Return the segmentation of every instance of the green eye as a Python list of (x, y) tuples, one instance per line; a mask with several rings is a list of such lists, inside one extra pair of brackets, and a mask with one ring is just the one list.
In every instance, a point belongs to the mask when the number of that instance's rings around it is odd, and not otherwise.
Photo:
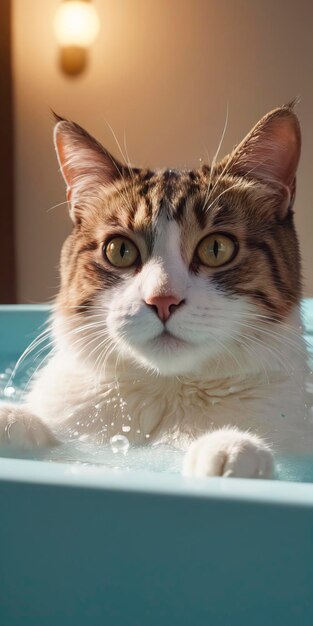
[(124, 237), (115, 237), (103, 246), (103, 253), (105, 257), (110, 263), (112, 265), (116, 267), (125, 268), (133, 266), (139, 258), (139, 253), (137, 248), (133, 242), (128, 239)]
[(212, 234), (204, 238), (199, 244), (197, 250), (198, 256), (202, 264), (211, 267), (218, 267), (224, 265), (236, 256), (238, 245), (232, 238), (222, 234), (216, 233), (218, 234)]

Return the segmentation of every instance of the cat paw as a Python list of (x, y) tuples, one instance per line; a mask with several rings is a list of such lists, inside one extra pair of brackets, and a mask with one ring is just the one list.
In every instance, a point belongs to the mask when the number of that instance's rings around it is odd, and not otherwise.
[(48, 427), (44, 424), (40, 418), (30, 412), (22, 406), (14, 405), (6, 405), (0, 404), (0, 445), (10, 445), (15, 448), (24, 449), (29, 449), (39, 447), (49, 447), (57, 444), (58, 442)]
[(224, 428), (204, 435), (191, 444), (184, 458), (183, 467), (183, 475), (196, 477), (215, 476), (251, 478), (270, 478), (273, 472), (273, 456), (270, 447), (258, 436), (232, 428)]

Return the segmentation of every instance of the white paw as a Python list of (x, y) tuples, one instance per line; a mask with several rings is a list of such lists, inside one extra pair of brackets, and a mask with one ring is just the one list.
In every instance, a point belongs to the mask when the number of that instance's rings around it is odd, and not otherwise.
[(246, 432), (242, 432), (234, 428), (224, 428), (204, 435), (191, 444), (184, 458), (183, 467), (183, 475), (200, 477), (209, 476), (217, 476), (251, 478), (269, 478), (273, 472), (273, 456), (270, 447), (259, 437)]
[(55, 445), (58, 443), (50, 429), (44, 424), (40, 418), (30, 412), (22, 406), (11, 404), (0, 404), (0, 446), (9, 444), (16, 448), (27, 449), (37, 447), (45, 447)]

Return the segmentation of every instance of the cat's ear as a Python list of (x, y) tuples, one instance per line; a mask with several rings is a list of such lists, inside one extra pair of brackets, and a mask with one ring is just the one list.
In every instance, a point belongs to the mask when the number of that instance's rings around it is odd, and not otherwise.
[(301, 151), (301, 135), (299, 121), (293, 110), (293, 103), (276, 109), (264, 116), (238, 146), (228, 158), (227, 172), (257, 180), (270, 186), (281, 196), (280, 214), (284, 215), (293, 203), (295, 192), (295, 185), (296, 173)]
[(54, 142), (61, 171), (67, 187), (67, 199), (73, 203), (81, 193), (87, 191), (91, 193), (100, 186), (104, 186), (112, 184), (115, 179), (123, 176), (124, 167), (90, 135), (84, 129), (74, 122), (63, 119), (54, 114), (57, 121), (54, 130)]

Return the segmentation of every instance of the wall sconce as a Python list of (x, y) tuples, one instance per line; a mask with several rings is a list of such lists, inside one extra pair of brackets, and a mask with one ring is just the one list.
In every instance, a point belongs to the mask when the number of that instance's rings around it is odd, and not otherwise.
[(100, 28), (100, 24), (97, 12), (90, 0), (63, 0), (56, 14), (54, 24), (54, 28), (57, 41), (60, 47), (60, 65), (64, 73), (68, 75), (74, 76), (83, 72), (87, 65), (88, 59), (88, 48), (95, 40), (98, 34)]

